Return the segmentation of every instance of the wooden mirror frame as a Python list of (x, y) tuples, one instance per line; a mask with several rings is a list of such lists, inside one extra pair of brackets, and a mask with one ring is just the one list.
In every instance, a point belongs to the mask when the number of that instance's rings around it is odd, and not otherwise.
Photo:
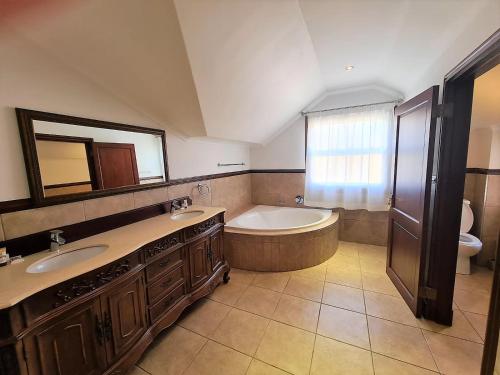
[[(119, 194), (167, 186), (169, 182), (166, 137), (164, 130), (84, 118), (51, 113), (18, 108), (16, 108), (16, 112), (25, 162), (31, 198), (35, 207), (66, 203)], [(62, 123), (66, 124), (125, 131), (150, 134), (160, 136), (162, 140), (162, 150), (164, 165), (165, 181), (141, 185), (133, 185), (107, 189), (57, 196), (45, 197), (36, 147), (36, 141), (33, 123), (34, 120)]]

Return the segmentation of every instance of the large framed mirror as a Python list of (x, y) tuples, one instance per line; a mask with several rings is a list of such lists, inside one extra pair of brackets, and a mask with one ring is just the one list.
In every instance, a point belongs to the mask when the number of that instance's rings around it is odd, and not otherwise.
[(16, 109), (31, 196), (36, 206), (68, 202), (168, 185), (168, 171), (165, 132), (162, 130), (43, 112), (17, 108)]

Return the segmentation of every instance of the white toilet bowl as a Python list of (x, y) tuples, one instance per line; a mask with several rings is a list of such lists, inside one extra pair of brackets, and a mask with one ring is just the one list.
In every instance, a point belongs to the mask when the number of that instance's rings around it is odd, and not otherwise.
[(456, 269), (456, 273), (463, 274), (470, 274), (470, 257), (471, 257), (479, 253), (482, 247), (482, 242), (476, 237), (468, 233), (460, 233), (458, 251), (457, 265)]

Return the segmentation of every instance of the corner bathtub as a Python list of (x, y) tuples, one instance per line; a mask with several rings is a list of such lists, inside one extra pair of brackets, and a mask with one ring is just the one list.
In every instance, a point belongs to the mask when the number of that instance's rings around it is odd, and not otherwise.
[(328, 210), (267, 206), (259, 205), (226, 222), (224, 239), (225, 253), (231, 267), (256, 271), (291, 271), (315, 266), (329, 259), (336, 251), (338, 244), (338, 214)]

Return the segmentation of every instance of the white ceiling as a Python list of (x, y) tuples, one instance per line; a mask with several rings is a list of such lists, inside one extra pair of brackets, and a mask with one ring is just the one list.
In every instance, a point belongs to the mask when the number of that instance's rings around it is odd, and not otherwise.
[[(79, 0), (56, 12), (23, 20), (17, 18), (13, 27), (18, 33), (141, 113), (152, 119), (161, 126), (175, 129), (188, 136), (205, 136), (259, 143), (267, 141), (302, 109), (325, 91), (369, 84), (382, 85), (410, 96), (432, 84), (441, 83), (444, 74), (500, 26), (500, 0), (173, 0), (149, 0), (145, 2), (130, 0)], [(346, 72), (343, 67), (348, 64), (356, 66), (352, 72)]]

